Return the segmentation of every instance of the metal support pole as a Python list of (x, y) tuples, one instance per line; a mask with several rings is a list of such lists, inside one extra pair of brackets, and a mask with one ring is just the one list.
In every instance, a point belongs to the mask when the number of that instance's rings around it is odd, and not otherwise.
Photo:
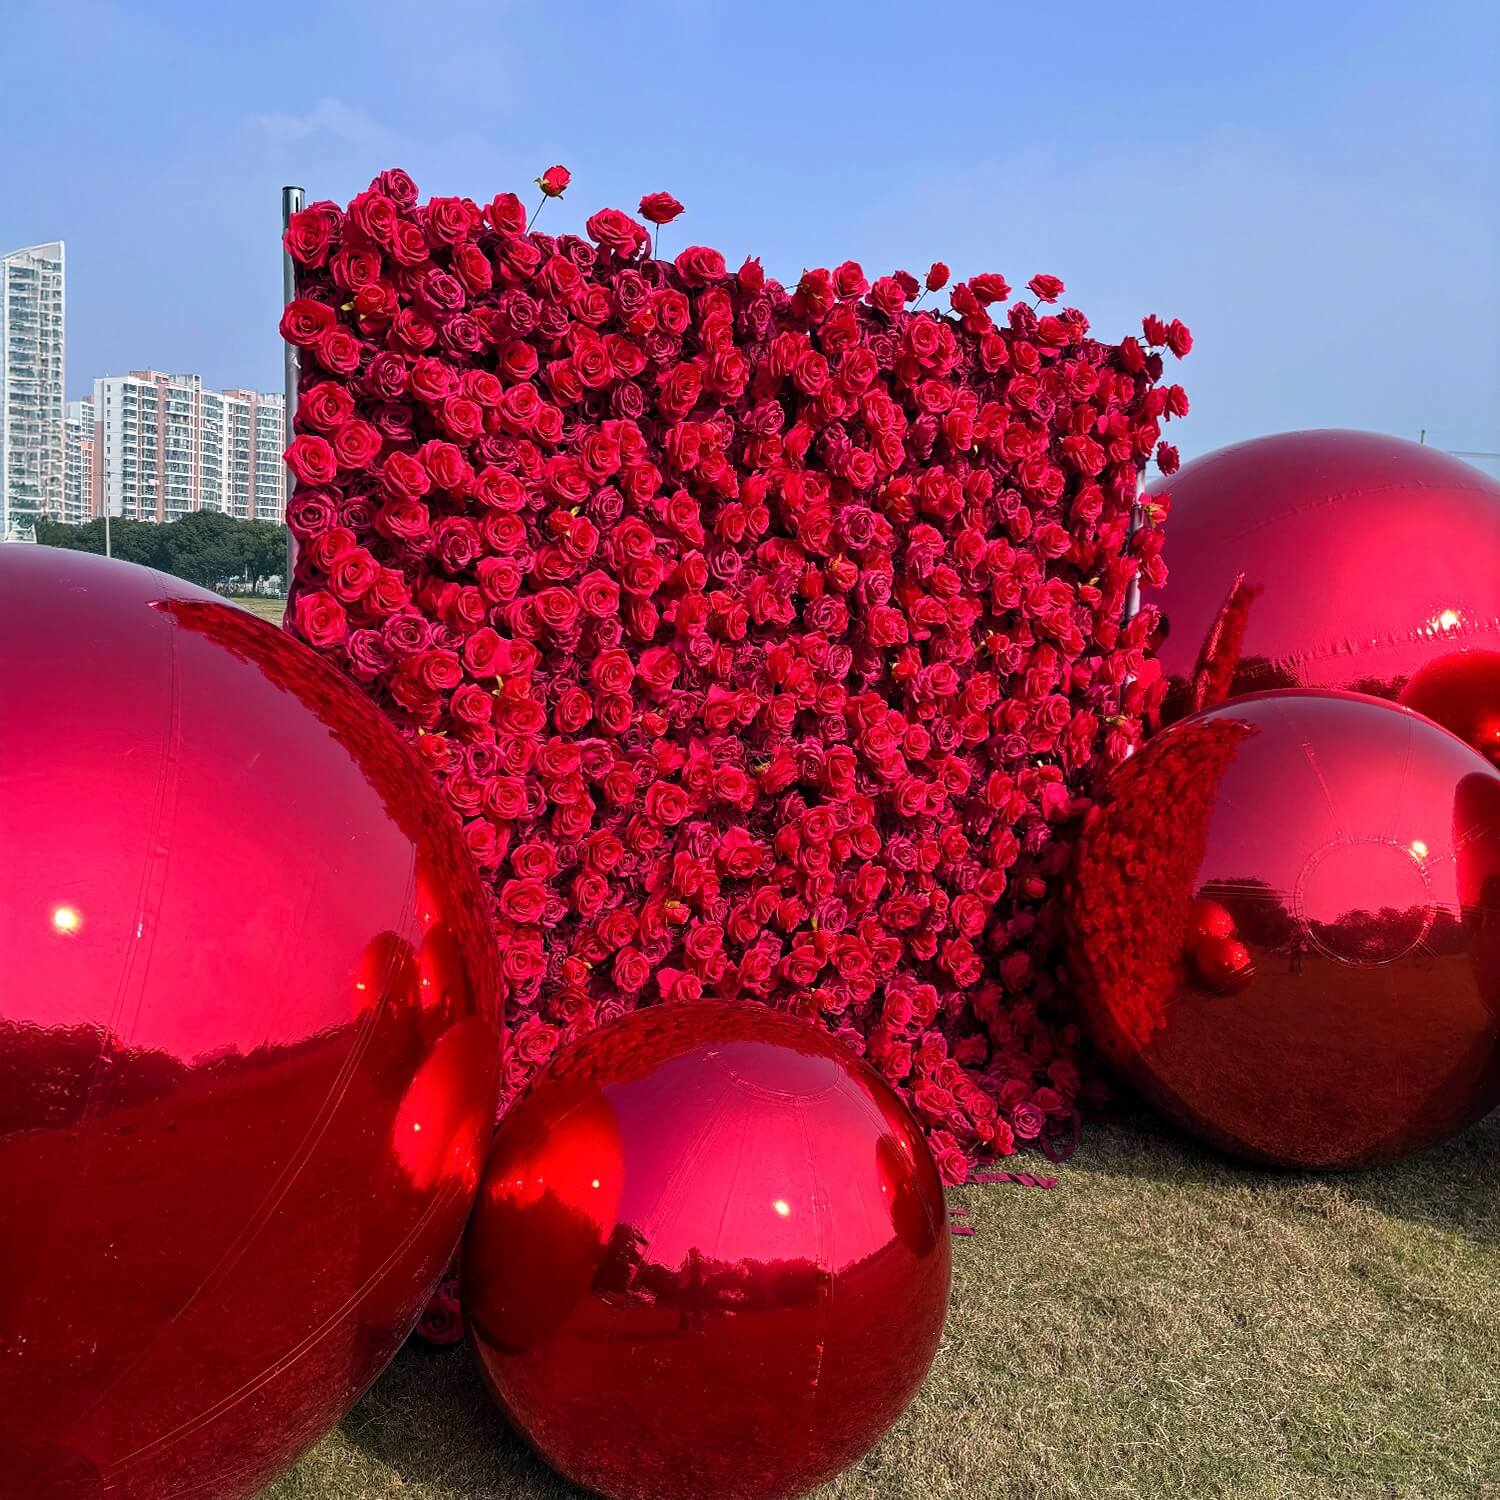
[[(1141, 605), (1141, 594), (1139, 576), (1132, 577), (1127, 587), (1122, 623), (1128, 624), (1139, 612)], [(1138, 476), (1136, 500), (1133, 506), (1127, 537), (1133, 537), (1145, 522), (1145, 514), (1141, 499), (1145, 489), (1143, 477)]]
[[(297, 404), (300, 373), (300, 352), (293, 344), (284, 343), (285, 443), (290, 446), (293, 436), (293, 424)], [(294, 214), (301, 211), (305, 203), (305, 190), (299, 186), (284, 186), (282, 190), (282, 219), (284, 235)], [(296, 270), (294, 260), (283, 246), (283, 302), (288, 305), (296, 296)], [(296, 540), (288, 525), (286, 551), (286, 587), (289, 594), (293, 579), (297, 552)], [(293, 482), (289, 472), (284, 481), (285, 493), (290, 497)]]

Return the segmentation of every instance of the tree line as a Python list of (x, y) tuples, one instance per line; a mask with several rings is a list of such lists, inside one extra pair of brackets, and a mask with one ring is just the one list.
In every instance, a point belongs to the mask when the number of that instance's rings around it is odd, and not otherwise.
[[(284, 593), (287, 533), (282, 525), (264, 520), (243, 520), (212, 510), (199, 510), (168, 524), (113, 518), (110, 523), (110, 552), (115, 558), (148, 566), (195, 584), (224, 592), (262, 592), (278, 579)], [(103, 518), (80, 525), (37, 519), (34, 538), (41, 544), (104, 555), (105, 531)]]

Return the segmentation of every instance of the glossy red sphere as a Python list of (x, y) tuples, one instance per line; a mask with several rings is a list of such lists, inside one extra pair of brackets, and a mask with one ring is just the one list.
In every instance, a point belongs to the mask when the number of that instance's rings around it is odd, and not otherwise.
[(68, 551), (16, 545), (0, 548), (0, 639), (4, 639), (0, 798), (5, 833), (0, 914), (0, 1492), (38, 1500), (249, 1496), (347, 1410), (404, 1340), (455, 1246), (475, 1187), (494, 1107), (498, 1025), (495, 967), (479, 886), (461, 841), (410, 751), (361, 696), (287, 635), (221, 599), (142, 568)]
[[(1363, 695), (1290, 690), (1249, 696), (1172, 725), (1121, 766), (1085, 830), (1066, 887), (1069, 965), (1094, 1041), (1143, 1095), (1179, 1125), (1217, 1147), (1264, 1162), (1306, 1167), (1355, 1167), (1401, 1156), (1454, 1134), (1500, 1102), (1500, 772), (1454, 736), (1409, 710)], [(1203, 931), (1204, 913), (1212, 907), (1229, 914), (1233, 932)]]
[(1438, 658), (1416, 672), (1402, 688), (1398, 701), (1451, 729), (1496, 764), (1500, 766), (1500, 651), (1467, 650)]
[(1164, 628), (1157, 652), (1169, 685), (1164, 722), (1248, 692), (1287, 687), (1339, 688), (1396, 699), (1417, 675), (1441, 662), (1455, 674), (1428, 686), (1419, 708), (1482, 749), (1500, 754), (1500, 489), (1490, 476), (1433, 448), (1370, 433), (1323, 429), (1244, 441), (1196, 460), (1153, 488), (1170, 492), (1171, 507), (1163, 553), (1169, 575), (1165, 588), (1147, 598), (1160, 608)]
[(950, 1289), (949, 1237), (939, 1173), (917, 1125), (883, 1079), (822, 1031), (763, 1007), (706, 1002), (659, 1006), (632, 1014), (573, 1046), (549, 1067), (500, 1125), (463, 1249), (462, 1278), (468, 1332), (489, 1386), (520, 1431), (565, 1477), (615, 1500), (757, 1500), (801, 1494), (862, 1455), (894, 1421), (920, 1385), (938, 1346)]

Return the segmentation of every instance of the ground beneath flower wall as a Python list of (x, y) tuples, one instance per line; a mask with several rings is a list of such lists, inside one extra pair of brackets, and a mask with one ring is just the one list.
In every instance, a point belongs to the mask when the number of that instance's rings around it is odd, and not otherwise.
[[(1053, 1192), (996, 1186), (953, 1193), (980, 1231), (955, 1243), (955, 1298), (939, 1361), (913, 1408), (873, 1455), (819, 1494), (820, 1500), (1074, 1500), (1231, 1500), (1378, 1500), (1410, 1496), (1479, 1500), (1500, 1490), (1500, 1114), (1454, 1143), (1397, 1166), (1354, 1175), (1275, 1174), (1238, 1167), (1183, 1143), (1149, 1120), (1092, 1129)], [(350, 1417), (262, 1500), (569, 1500), (578, 1494), (539, 1466), (488, 1405), (463, 1349), (435, 1353), (410, 1346)]]

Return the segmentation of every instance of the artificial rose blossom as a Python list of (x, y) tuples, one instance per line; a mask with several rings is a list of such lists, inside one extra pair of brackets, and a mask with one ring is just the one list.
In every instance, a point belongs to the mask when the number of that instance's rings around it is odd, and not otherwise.
[(684, 211), (684, 206), (670, 194), (665, 192), (657, 192), (643, 196), (639, 204), (639, 212), (643, 218), (656, 225), (661, 225), (671, 222)]
[[(1131, 583), (1160, 586), (1162, 497), (1132, 526), (1140, 475), (1153, 452), (1168, 471), (1178, 460), (1162, 429), (1188, 408), (1181, 386), (1163, 385), (1163, 353), (1191, 347), (1186, 327), (1151, 316), (1137, 338), (1101, 343), (1079, 310), (1011, 303), (1005, 278), (985, 272), (951, 288), (952, 315), (913, 307), (922, 285), (906, 270), (871, 276), (855, 261), (806, 270), (792, 289), (703, 245), (657, 261), (640, 222), (609, 208), (587, 219), (588, 237), (529, 233), (518, 198), (419, 200), (406, 174), (385, 173), (345, 209), (313, 204), (287, 231), (299, 284), (280, 326), (304, 359), (287, 519), (300, 545), (288, 627), (356, 681), (412, 740), (459, 822), (491, 895), (511, 1038), (502, 1068), (508, 1101), (562, 1045), (638, 1005), (735, 996), (799, 1014), (867, 1057), (911, 1104), (953, 1182), (975, 1161), (1067, 1132), (1092, 1088), (1059, 957), (1060, 879), (1100, 776), (1130, 753), (1162, 688), (1147, 648), (1155, 612), (1122, 622)], [(655, 224), (677, 200), (648, 194), (640, 217)], [(1028, 283), (1041, 304), (1062, 295), (1056, 277)], [(569, 179), (556, 167), (538, 182), (553, 197)], [(925, 277), (930, 292), (950, 281), (940, 262)]]

